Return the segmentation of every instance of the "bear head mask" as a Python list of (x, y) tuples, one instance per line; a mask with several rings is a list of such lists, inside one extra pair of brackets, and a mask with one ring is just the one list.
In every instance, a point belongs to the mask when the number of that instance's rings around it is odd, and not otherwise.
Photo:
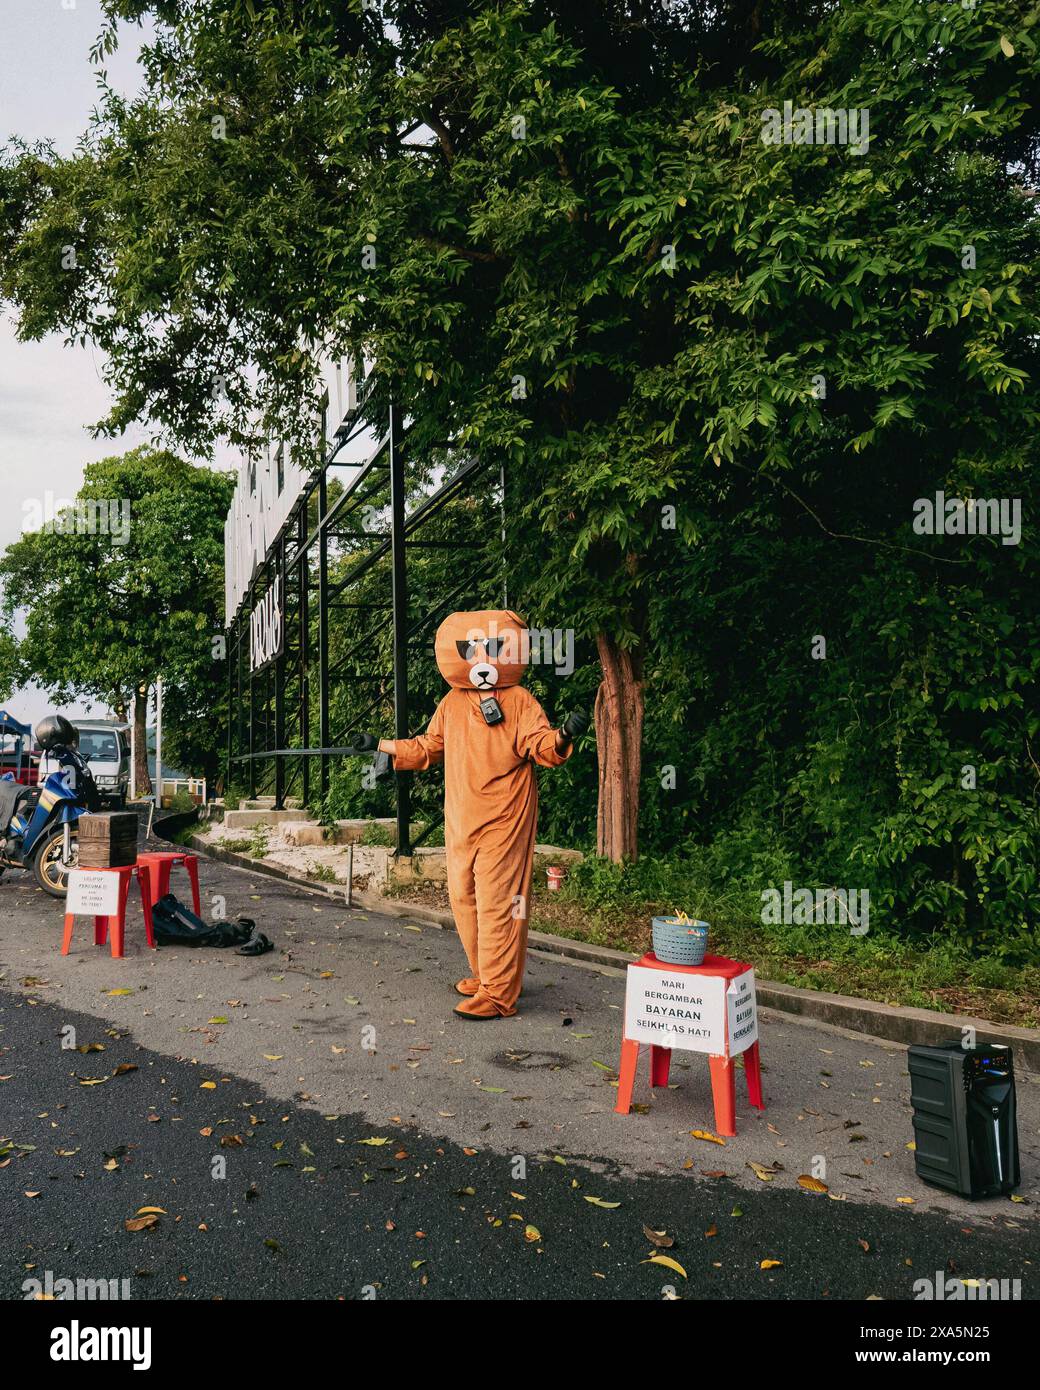
[(529, 643), (526, 625), (516, 613), (510, 610), (487, 610), (451, 614), (438, 628), (435, 639), (435, 653), (438, 667), (446, 682), (454, 688), (472, 689), (491, 695), (495, 690), (519, 684), (524, 677), (529, 655)]

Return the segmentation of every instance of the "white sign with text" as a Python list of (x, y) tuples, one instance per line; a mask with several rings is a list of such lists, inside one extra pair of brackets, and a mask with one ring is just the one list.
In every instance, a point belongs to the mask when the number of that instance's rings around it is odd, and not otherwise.
[[(225, 625), (230, 627), (258, 571), (272, 551), (281, 532), (303, 492), (313, 480), (312, 465), (295, 457), (287, 444), (275, 439), (239, 464), (239, 478), (225, 524)], [(340, 426), (357, 405), (358, 395), (374, 365), (369, 358), (357, 363), (346, 357), (336, 360), (320, 354), (318, 367), (323, 403), (319, 418), (315, 420), (315, 454), (323, 457), (338, 442)]]
[(728, 1038), (728, 1054), (733, 1057), (743, 1052), (758, 1041), (757, 1007), (754, 970), (750, 969), (729, 982), (727, 994)]
[(66, 908), (66, 913), (72, 915), (97, 916), (114, 916), (119, 914), (120, 875), (106, 871), (70, 870)]
[(265, 595), (257, 603), (250, 618), (250, 672), (255, 673), (265, 668), (283, 654), (285, 632), (281, 575), (274, 577)]
[(723, 1055), (726, 1051), (726, 981), (723, 977), (702, 976), (681, 972), (630, 965), (628, 969), (624, 1034), (627, 1039), (660, 1046)]

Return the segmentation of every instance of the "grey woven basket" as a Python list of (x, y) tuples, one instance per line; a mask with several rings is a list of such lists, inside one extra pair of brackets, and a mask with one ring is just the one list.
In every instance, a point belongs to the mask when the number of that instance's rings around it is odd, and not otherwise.
[(709, 923), (698, 921), (679, 923), (674, 918), (656, 917), (652, 919), (652, 941), (654, 954), (662, 963), (678, 965), (698, 965), (702, 963), (706, 952), (709, 927)]

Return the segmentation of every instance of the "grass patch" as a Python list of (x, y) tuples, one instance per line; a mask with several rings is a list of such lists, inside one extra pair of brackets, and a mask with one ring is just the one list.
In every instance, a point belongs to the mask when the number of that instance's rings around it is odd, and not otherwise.
[(166, 833), (161, 837), (168, 842), (185, 848), (190, 847), (193, 840), (200, 832), (199, 823), (193, 823), (174, 833)]
[(393, 847), (396, 842), (395, 833), (371, 820), (364, 828), (358, 841), (361, 846)]
[(247, 853), (252, 847), (252, 840), (244, 838), (233, 838), (221, 836), (214, 841), (215, 847), (220, 850), (232, 853)]
[[(536, 863), (530, 921), (532, 929), (640, 955), (651, 947), (650, 918), (681, 908), (711, 924), (709, 951), (750, 962), (761, 979), (897, 1005), (977, 1016), (998, 1023), (1040, 1028), (1040, 966), (1010, 967), (990, 957), (979, 958), (947, 941), (937, 941), (929, 947), (873, 932), (856, 938), (840, 926), (762, 925), (760, 896), (736, 889), (715, 895), (690, 883), (688, 865), (649, 861), (623, 869), (591, 859), (571, 867), (561, 892), (547, 892), (543, 865)], [(431, 907), (448, 908), (446, 885), (427, 882), (393, 885), (394, 896)]]

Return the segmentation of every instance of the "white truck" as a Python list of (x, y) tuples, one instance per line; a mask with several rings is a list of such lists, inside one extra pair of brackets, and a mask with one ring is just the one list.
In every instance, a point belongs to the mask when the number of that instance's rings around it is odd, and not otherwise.
[[(130, 775), (130, 726), (113, 719), (93, 719), (74, 717), (70, 721), (79, 735), (78, 750), (81, 756), (88, 764), (102, 800), (121, 809), (126, 805)], [(52, 765), (48, 755), (44, 754), (41, 760), (40, 777), (41, 784), (49, 772), (58, 770), (56, 764)]]

